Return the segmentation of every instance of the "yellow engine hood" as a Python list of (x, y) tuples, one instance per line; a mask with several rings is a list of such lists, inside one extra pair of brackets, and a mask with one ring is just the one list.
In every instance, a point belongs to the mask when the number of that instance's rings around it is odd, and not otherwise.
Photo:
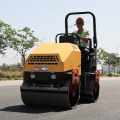
[(36, 67), (46, 67), (49, 69), (47, 70), (38, 70), (36, 71), (43, 72), (50, 72), (51, 70), (55, 70), (57, 72), (63, 72), (73, 69), (78, 69), (80, 71), (79, 74), (81, 74), (81, 51), (79, 49), (77, 45), (69, 43), (44, 43), (46, 44), (41, 44), (34, 50), (31, 53), (28, 57), (25, 62), (25, 71), (35, 70)]

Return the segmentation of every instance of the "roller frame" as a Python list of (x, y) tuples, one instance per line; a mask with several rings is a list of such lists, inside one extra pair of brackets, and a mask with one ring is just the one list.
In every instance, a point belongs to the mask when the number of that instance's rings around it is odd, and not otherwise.
[[(21, 94), (22, 100), (25, 105), (32, 106), (36, 106), (57, 107), (69, 109), (75, 108), (79, 101), (80, 97), (78, 95), (78, 99), (75, 104), (76, 105), (71, 106), (69, 98), (69, 87), (53, 87), (51, 84), (51, 87), (44, 87), (28, 86), (23, 86), (23, 84), (20, 88), (21, 90)], [(79, 93), (77, 94), (80, 94), (80, 90)]]

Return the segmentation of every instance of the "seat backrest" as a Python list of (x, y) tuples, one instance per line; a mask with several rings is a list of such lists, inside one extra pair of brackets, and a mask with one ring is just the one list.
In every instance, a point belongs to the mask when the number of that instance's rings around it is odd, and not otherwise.
[(74, 36), (67, 36), (67, 39), (66, 36), (60, 36), (59, 39), (59, 43), (73, 43), (74, 45)]

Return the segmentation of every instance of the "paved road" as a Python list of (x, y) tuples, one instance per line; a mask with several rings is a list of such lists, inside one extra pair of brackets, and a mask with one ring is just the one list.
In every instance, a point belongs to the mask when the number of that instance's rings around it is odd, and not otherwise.
[(8, 82), (9, 81), (4, 82), (0, 82), (0, 120), (120, 120), (120, 78), (101, 78), (100, 85), (101, 85), (99, 101), (98, 99), (97, 103), (87, 104), (79, 104), (76, 109), (71, 110), (67, 110), (56, 108), (49, 108), (31, 107), (27, 107), (22, 103), (20, 95), (20, 91), (19, 88), (22, 81), (17, 81), (19, 82), (14, 81)]

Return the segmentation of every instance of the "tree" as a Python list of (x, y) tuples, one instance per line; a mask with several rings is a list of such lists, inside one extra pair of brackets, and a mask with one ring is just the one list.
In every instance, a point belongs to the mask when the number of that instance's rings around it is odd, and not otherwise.
[[(120, 62), (120, 58), (119, 56), (118, 58), (116, 53), (109, 53), (104, 50), (105, 49), (100, 48), (98, 49), (97, 50), (97, 60), (102, 66), (103, 69), (103, 64), (108, 65), (109, 73), (110, 75), (110, 66), (112, 65), (114, 69), (114, 75), (115, 73), (115, 68), (117, 65), (118, 67)], [(117, 73), (118, 75), (118, 70)], [(103, 71), (102, 72), (103, 74)]]
[(8, 67), (8, 64), (3, 63), (2, 66), (3, 67)]
[(109, 70), (109, 75), (110, 73), (110, 66), (111, 64), (114, 68), (114, 72), (115, 74), (115, 69), (117, 62), (118, 58), (116, 57), (116, 53), (108, 53), (107, 57), (105, 58), (107, 58), (105, 62), (105, 64), (108, 64)]
[(120, 74), (119, 68), (120, 62), (120, 57), (117, 57), (116, 61), (117, 59), (117, 75)]
[(37, 41), (38, 43), (38, 38), (36, 38), (33, 34), (34, 31), (31, 31), (30, 28), (26, 27), (25, 27), (21, 30), (16, 31), (18, 32), (13, 32), (15, 33), (14, 36), (12, 36), (10, 44), (10, 47), (17, 51), (18, 51), (18, 52), (23, 58), (23, 63), (25, 63), (25, 59), (26, 51), (35, 46), (36, 44)]
[(14, 33), (14, 30), (12, 30), (11, 26), (5, 23), (0, 20), (0, 54), (4, 55), (5, 53), (6, 48), (9, 46), (9, 40), (11, 39), (11, 35), (15, 34)]
[(21, 67), (21, 63), (16, 63), (14, 64), (10, 64), (10, 67), (13, 68), (20, 68)]
[(20, 62), (19, 64), (18, 62), (17, 67), (20, 68), (21, 66)]
[(97, 62), (99, 62), (102, 66), (102, 75), (103, 73), (103, 65), (108, 56), (108, 54), (104, 49), (100, 48), (98, 49), (97, 50)]
[(115, 53), (113, 53), (111, 54), (112, 58), (111, 63), (114, 69), (114, 76), (115, 74), (115, 68), (117, 65), (118, 61), (117, 54)]

